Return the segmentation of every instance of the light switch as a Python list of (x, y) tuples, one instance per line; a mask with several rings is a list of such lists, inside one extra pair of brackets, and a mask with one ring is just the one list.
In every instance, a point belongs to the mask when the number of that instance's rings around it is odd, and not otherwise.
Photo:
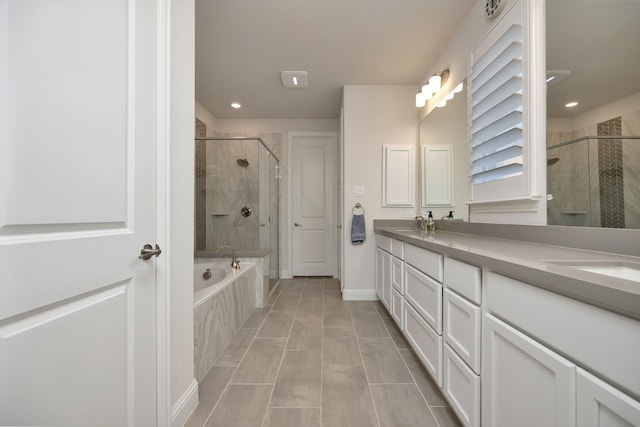
[(365, 195), (365, 187), (363, 186), (355, 186), (354, 189), (355, 197), (364, 197)]

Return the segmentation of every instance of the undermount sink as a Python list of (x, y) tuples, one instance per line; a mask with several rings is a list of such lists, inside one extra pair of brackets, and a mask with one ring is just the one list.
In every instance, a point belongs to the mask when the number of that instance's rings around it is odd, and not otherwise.
[(554, 264), (565, 266), (588, 272), (605, 275), (622, 279), (640, 282), (640, 264), (627, 262), (609, 261), (548, 261)]

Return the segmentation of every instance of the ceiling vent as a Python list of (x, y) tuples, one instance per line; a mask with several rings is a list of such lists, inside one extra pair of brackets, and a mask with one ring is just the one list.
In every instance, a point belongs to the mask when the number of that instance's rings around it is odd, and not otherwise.
[(306, 71), (281, 71), (281, 77), (284, 87), (289, 88), (304, 88), (308, 87), (308, 76)]

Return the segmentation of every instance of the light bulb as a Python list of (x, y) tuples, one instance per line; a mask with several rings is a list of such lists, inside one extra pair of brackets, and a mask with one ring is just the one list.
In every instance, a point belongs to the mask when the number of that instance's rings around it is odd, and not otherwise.
[(416, 94), (416, 106), (417, 108), (421, 108), (425, 106), (426, 105), (426, 101), (422, 92), (420, 92)]
[(435, 75), (429, 78), (429, 85), (431, 89), (434, 93), (438, 91), (440, 89), (441, 81), (441, 76), (439, 75)]
[(458, 93), (462, 92), (463, 88), (463, 82), (462, 82), (454, 88), (453, 93)]
[(443, 99), (439, 104), (438, 102), (437, 107), (445, 107), (446, 105), (446, 99)]

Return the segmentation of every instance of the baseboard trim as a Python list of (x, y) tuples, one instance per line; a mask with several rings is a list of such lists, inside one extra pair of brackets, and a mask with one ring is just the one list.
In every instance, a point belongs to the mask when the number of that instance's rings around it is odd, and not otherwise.
[(199, 402), (198, 395), (198, 383), (194, 378), (193, 381), (184, 393), (172, 408), (171, 419), (171, 427), (183, 427), (195, 409)]
[(375, 289), (357, 289), (355, 290), (343, 289), (343, 300), (348, 301), (374, 301), (378, 299), (376, 293)]
[(292, 279), (293, 277), (289, 271), (290, 270), (282, 270), (281, 273), (281, 279)]

